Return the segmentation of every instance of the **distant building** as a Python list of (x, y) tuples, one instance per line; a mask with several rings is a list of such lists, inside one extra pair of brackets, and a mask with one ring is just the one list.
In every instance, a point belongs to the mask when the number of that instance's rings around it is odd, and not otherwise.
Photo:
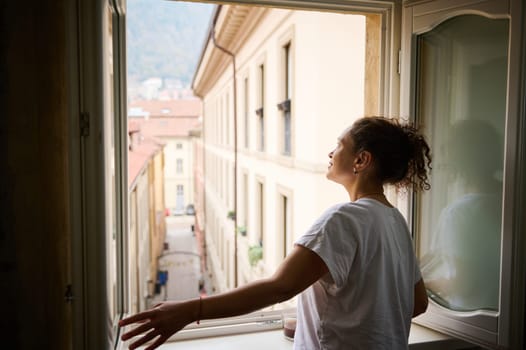
[(165, 145), (164, 150), (164, 162), (165, 200), (166, 206), (174, 213), (184, 213), (187, 206), (194, 203), (194, 192), (193, 161), (194, 157), (193, 152), (191, 130), (200, 127), (201, 102), (198, 98), (179, 100), (143, 100), (130, 103), (129, 108), (129, 119), (140, 128), (141, 135), (162, 141)]
[(161, 78), (149, 78), (141, 83), (140, 93), (145, 99), (149, 100), (158, 98), (159, 92), (162, 86), (163, 86), (163, 82)]
[(128, 196), (129, 210), (128, 267), (128, 275), (130, 291), (130, 305), (134, 313), (149, 307), (148, 301), (154, 293), (158, 267), (157, 259), (162, 252), (166, 234), (164, 188), (164, 156), (163, 152), (164, 144), (153, 139), (144, 137), (140, 132), (140, 128), (138, 124), (131, 121), (128, 127), (129, 142), (128, 161)]
[[(272, 273), (293, 247), (293, 243), (329, 205), (348, 200), (346, 192), (325, 178), (329, 152), (334, 147), (341, 132), (356, 119), (366, 114), (378, 113), (378, 61), (380, 24), (376, 15), (355, 15), (224, 5), (218, 7), (212, 27), (193, 81), (194, 92), (203, 99), (203, 133), (201, 149), (203, 153), (204, 182), (206, 186), (205, 205), (198, 217), (204, 217), (206, 221), (200, 224), (205, 231), (208, 263), (216, 290), (223, 291)], [(211, 36), (215, 32), (217, 43), (236, 55), (236, 72), (232, 71), (232, 58), (214, 46)], [(237, 108), (237, 125), (234, 117), (234, 103)], [(234, 73), (237, 85), (235, 92), (233, 81)], [(237, 187), (237, 201), (233, 198)]]

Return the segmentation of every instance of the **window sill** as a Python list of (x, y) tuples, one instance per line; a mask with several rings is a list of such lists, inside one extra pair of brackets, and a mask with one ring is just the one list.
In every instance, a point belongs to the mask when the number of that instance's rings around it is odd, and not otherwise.
[[(292, 342), (284, 338), (282, 329), (251, 333), (187, 340), (167, 343), (160, 348), (166, 350), (177, 350), (181, 349), (190, 350), (202, 350), (206, 349), (225, 350), (265, 350), (269, 349), (278, 350), (288, 350), (292, 349)], [(434, 350), (463, 349), (473, 345), (432, 330), (416, 324), (412, 324), (409, 341), (410, 345), (409, 348), (413, 350)]]

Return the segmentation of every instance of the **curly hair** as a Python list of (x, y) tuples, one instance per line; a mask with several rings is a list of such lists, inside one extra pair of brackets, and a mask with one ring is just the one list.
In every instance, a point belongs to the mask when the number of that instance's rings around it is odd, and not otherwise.
[(401, 124), (398, 120), (375, 116), (362, 118), (356, 121), (348, 131), (345, 137), (350, 137), (354, 146), (354, 151), (369, 151), (373, 157), (375, 173), (382, 182), (395, 185), (398, 189), (411, 187), (416, 190), (427, 190), (431, 188), (428, 179), (428, 173), (431, 169), (431, 153), (430, 148), (425, 139), (414, 126), (407, 124)]

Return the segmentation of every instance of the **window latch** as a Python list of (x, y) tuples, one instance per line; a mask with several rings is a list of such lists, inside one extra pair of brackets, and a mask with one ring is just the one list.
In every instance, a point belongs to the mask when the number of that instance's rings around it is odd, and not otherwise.
[(81, 136), (89, 136), (90, 128), (90, 126), (89, 113), (85, 112), (81, 112), (80, 117), (80, 132)]
[(64, 297), (66, 303), (70, 303), (73, 302), (74, 298), (72, 290), (72, 285), (70, 284), (69, 283), (66, 287), (66, 291)]

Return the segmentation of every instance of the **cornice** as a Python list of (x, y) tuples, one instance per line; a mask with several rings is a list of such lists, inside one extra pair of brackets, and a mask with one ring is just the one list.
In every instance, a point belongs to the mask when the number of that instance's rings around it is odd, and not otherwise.
[(261, 7), (255, 7), (240, 5), (223, 5), (220, 9), (215, 22), (213, 23), (207, 44), (202, 55), (203, 58), (197, 68), (193, 87), (194, 91), (198, 96), (202, 96), (206, 95), (231, 63), (231, 58), (226, 54), (215, 47), (212, 40), (212, 36), (215, 30), (216, 42), (221, 46), (236, 55), (243, 46), (257, 27), (264, 17), (271, 10)]

